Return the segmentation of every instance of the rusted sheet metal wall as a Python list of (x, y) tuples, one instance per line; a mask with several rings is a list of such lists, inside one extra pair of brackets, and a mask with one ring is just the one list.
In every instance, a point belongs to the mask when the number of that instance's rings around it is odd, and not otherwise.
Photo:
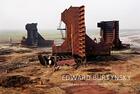
[(82, 7), (70, 7), (67, 11), (67, 8), (61, 15), (61, 19), (66, 25), (66, 34), (67, 32), (66, 38), (64, 42), (61, 46), (62, 47), (57, 47), (53, 46), (54, 53), (65, 52), (71, 52), (72, 55), (78, 55), (82, 57), (85, 57), (85, 25), (84, 21), (85, 23), (84, 18), (84, 6), (80, 6)]
[(105, 55), (110, 55), (110, 50), (111, 52), (110, 45), (106, 44), (103, 42), (96, 43), (96, 42), (91, 39), (87, 34), (86, 37), (86, 42), (85, 40), (86, 44), (86, 55), (87, 57), (90, 56)]

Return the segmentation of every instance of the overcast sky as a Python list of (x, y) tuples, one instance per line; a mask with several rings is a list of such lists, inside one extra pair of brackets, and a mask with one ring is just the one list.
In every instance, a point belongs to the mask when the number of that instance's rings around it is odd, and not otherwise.
[(120, 28), (123, 29), (136, 29), (140, 28), (140, 0), (0, 0), (0, 30), (22, 30), (26, 29), (24, 27), (26, 23), (30, 23), (37, 22), (38, 24), (38, 28), (43, 30), (56, 29), (59, 23), (61, 14), (65, 9), (70, 7), (72, 4), (72, 6), (76, 6), (85, 5), (86, 15), (86, 25), (87, 29), (97, 29), (97, 22), (99, 22), (105, 20), (119, 20), (120, 22)]

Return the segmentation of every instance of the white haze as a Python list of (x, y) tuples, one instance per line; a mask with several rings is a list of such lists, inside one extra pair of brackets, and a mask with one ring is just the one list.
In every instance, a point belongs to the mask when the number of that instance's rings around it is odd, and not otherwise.
[(136, 29), (140, 28), (140, 0), (0, 0), (0, 31), (5, 30), (22, 30), (26, 29), (24, 27), (26, 23), (32, 23), (37, 22), (38, 24), (38, 28), (44, 30), (56, 29), (59, 23), (60, 19), (61, 11), (62, 13), (65, 9), (70, 7), (71, 6), (76, 6), (85, 5), (86, 15), (86, 28), (89, 29), (97, 29), (97, 22), (99, 22), (105, 20), (119, 20), (120, 22), (120, 28), (123, 29)]

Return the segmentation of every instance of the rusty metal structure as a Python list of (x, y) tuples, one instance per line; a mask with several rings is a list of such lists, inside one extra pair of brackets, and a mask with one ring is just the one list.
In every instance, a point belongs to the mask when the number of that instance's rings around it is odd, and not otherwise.
[(30, 24), (26, 24), (25, 29), (26, 27), (27, 33), (27, 38), (23, 37), (22, 41), (21, 42), (22, 45), (30, 46), (37, 47), (45, 47), (43, 46), (51, 47), (54, 41), (52, 40), (45, 40), (38, 32), (37, 27), (37, 23), (32, 23)]
[(117, 49), (122, 48), (122, 43), (119, 38), (119, 21), (103, 21), (97, 24), (99, 26), (97, 27), (101, 27), (100, 28), (101, 41), (103, 41), (105, 43), (110, 45), (112, 49)]
[[(55, 62), (66, 59), (74, 58), (74, 59), (78, 65), (79, 64), (83, 63), (91, 57), (98, 56), (106, 55), (110, 55), (111, 50), (109, 45), (103, 42), (95, 43), (97, 42), (93, 40), (86, 34), (85, 17), (85, 13), (84, 6), (79, 6), (81, 7), (70, 7), (70, 8), (65, 10), (61, 15), (61, 19), (65, 24), (66, 28), (63, 30), (66, 30), (66, 38), (65, 36), (64, 41), (60, 46), (56, 46), (55, 43), (52, 47), (52, 55), (50, 60), (54, 62)], [(50, 61), (47, 58), (49, 57), (42, 56), (40, 55), (38, 56), (41, 63), (41, 64), (45, 65), (45, 61)]]
[[(85, 61), (90, 60), (90, 58), (93, 58), (99, 56), (106, 56), (111, 54), (111, 50), (115, 48), (119, 49), (120, 48), (124, 47), (122, 43), (119, 38), (119, 21), (103, 21), (97, 24), (101, 29), (100, 32), (101, 37), (100, 42), (96, 42), (98, 41), (94, 39), (92, 39), (86, 34), (85, 17), (85, 11), (84, 6), (79, 6), (81, 7), (70, 7), (69, 9), (63, 10), (65, 11), (61, 13), (61, 20), (65, 25), (67, 27), (60, 29), (62, 28), (58, 28), (58, 30), (65, 30), (65, 39), (62, 35), (62, 39), (65, 41), (60, 45), (58, 46), (54, 44), (53, 43), (52, 50), (52, 56), (45, 56), (39, 55), (38, 57), (42, 65), (48, 65), (50, 61), (51, 62), (54, 62), (51, 64), (54, 64), (59, 65), (59, 61), (65, 61), (61, 63), (66, 63), (70, 61), (66, 61), (64, 60), (67, 60), (73, 58), (77, 65), (85, 63)], [(62, 34), (62, 31), (61, 32)]]

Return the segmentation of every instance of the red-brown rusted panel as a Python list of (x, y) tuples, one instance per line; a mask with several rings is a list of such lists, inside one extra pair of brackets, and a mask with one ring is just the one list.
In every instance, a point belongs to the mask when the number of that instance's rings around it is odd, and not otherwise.
[(63, 42), (61, 46), (57, 46), (53, 45), (53, 54), (60, 54), (69, 53), (73, 56), (75, 56), (75, 55), (83, 58), (88, 56), (99, 55), (109, 55), (110, 53), (110, 47), (109, 45), (104, 43), (104, 42), (97, 43), (92, 40), (88, 35), (86, 35), (85, 18), (85, 13), (84, 6), (80, 6), (82, 7), (70, 7), (70, 8), (65, 10), (61, 15), (61, 19), (66, 25), (66, 34), (67, 34), (64, 42)]
[[(69, 52), (67, 53), (71, 52), (71, 55), (79, 55), (81, 57), (85, 57), (85, 25), (84, 21), (85, 22), (83, 18), (84, 18), (84, 6), (80, 6), (82, 7), (70, 7), (67, 11), (67, 8), (61, 15), (61, 19), (66, 25), (66, 34), (67, 32), (66, 38), (63, 44), (59, 47), (57, 47), (53, 46), (53, 53), (65, 53)], [(81, 40), (82, 39), (84, 40)]]

